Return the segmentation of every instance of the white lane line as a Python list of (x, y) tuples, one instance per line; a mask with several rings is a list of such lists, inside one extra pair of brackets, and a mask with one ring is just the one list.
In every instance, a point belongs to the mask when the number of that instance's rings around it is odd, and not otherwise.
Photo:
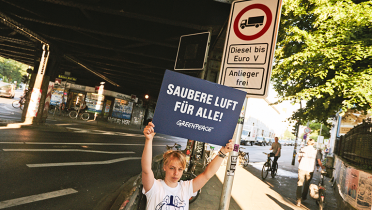
[(0, 142), (0, 144), (25, 144), (25, 142)]
[(74, 125), (78, 125), (73, 123), (72, 123), (69, 123), (65, 124), (54, 124), (56, 125), (61, 126)]
[(71, 188), (68, 189), (60, 190), (41, 194), (24, 197), (20, 198), (3, 201), (0, 202), (0, 209), (2, 209), (20, 205), (34, 202), (48, 199), (62, 196), (75, 193), (79, 192)]
[[(96, 145), (113, 146), (144, 146), (144, 144), (133, 144), (115, 143), (69, 143), (51, 142), (0, 142), (0, 144), (18, 144), (35, 145)], [(152, 145), (155, 146), (164, 147), (167, 145)]]
[(126, 158), (111, 159), (113, 160), (100, 161), (82, 162), (75, 162), (57, 163), (50, 163), (32, 164), (26, 164), (27, 166), (31, 168), (36, 167), (50, 167), (61, 166), (65, 166), (90, 165), (95, 165), (110, 164), (114, 163), (119, 162), (130, 160), (137, 160), (142, 158), (140, 157), (124, 157)]
[[(111, 135), (118, 135), (122, 136), (137, 137), (144, 137), (143, 134), (137, 134), (127, 133), (111, 131), (97, 130), (90, 130), (79, 128), (69, 127), (65, 127), (68, 129), (72, 130), (76, 133), (89, 133), (94, 134)], [(161, 138), (163, 137), (159, 137), (157, 138)]]
[(79, 152), (96, 153), (113, 154), (133, 154), (136, 152), (130, 151), (122, 151), (114, 152), (104, 151), (92, 150), (74, 149), (3, 149), (3, 151), (18, 152)]

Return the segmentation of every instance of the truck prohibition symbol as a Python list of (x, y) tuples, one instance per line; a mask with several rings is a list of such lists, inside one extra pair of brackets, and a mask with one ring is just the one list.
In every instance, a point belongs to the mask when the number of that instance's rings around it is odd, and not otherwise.
[(241, 22), (240, 26), (243, 30), (246, 27), (255, 26), (257, 28), (262, 25), (263, 25), (264, 20), (264, 16), (258, 16), (254, 17), (250, 17), (247, 19), (243, 19)]

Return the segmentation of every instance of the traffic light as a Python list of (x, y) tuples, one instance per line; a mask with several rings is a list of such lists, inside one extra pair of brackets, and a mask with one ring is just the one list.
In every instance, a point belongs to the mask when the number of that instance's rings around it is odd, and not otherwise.
[(28, 80), (29, 80), (27, 75), (24, 75), (23, 77), (22, 75), (21, 82), (26, 84), (27, 82), (28, 84)]
[(297, 122), (293, 129), (292, 134), (295, 136), (297, 136), (298, 126)]

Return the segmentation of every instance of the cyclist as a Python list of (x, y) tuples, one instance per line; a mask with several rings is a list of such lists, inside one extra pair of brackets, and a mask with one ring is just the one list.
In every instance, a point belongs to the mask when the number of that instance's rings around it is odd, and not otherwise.
[(163, 170), (165, 171), (165, 176), (164, 180), (156, 180), (151, 169), (152, 161), (152, 143), (155, 133), (154, 129), (155, 125), (150, 121), (143, 131), (146, 139), (141, 161), (142, 171), (142, 181), (143, 187), (142, 192), (147, 196), (147, 204), (146, 209), (164, 210), (170, 208), (188, 210), (189, 208), (189, 201), (190, 197), (205, 185), (208, 180), (217, 172), (226, 154), (233, 150), (232, 139), (223, 147), (221, 149), (218, 154), (205, 169), (203, 173), (199, 174), (195, 179), (187, 181), (179, 181), (186, 166), (186, 156), (180, 151), (169, 150), (163, 154), (164, 162)]
[(272, 145), (270, 149), (271, 150), (273, 150), (270, 154), (271, 157), (275, 157), (274, 158), (272, 166), (272, 170), (275, 171), (276, 169), (277, 161), (278, 159), (281, 155), (281, 145), (278, 141), (278, 137), (275, 137), (275, 141)]
[(23, 93), (20, 97), (20, 100), (19, 101), (21, 102), (26, 99), (26, 96), (28, 91), (26, 88)]
[(84, 113), (88, 108), (85, 101), (80, 105), (80, 107), (79, 114)]

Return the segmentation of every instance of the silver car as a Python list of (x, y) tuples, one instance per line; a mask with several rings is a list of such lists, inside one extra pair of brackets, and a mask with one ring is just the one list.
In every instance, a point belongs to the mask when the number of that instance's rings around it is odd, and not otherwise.
[(14, 98), (15, 94), (15, 86), (14, 84), (4, 83), (0, 83), (0, 96), (6, 96), (4, 97)]

